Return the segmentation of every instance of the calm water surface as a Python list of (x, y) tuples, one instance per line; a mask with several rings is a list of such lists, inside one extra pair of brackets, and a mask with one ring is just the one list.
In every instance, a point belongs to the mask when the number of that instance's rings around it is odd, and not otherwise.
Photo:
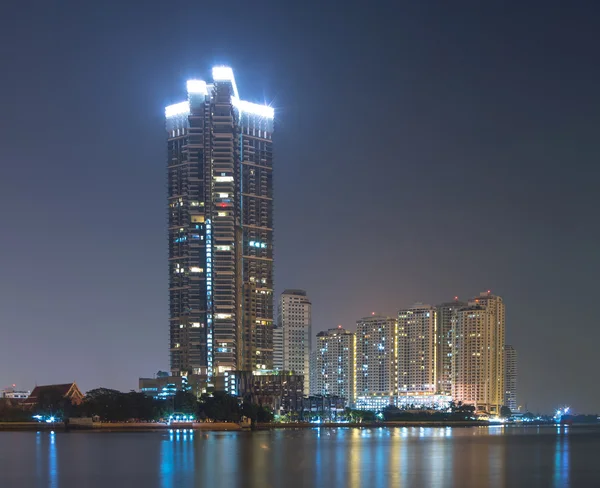
[(0, 487), (105, 488), (132, 487), (149, 488), (222, 487), (416, 487), (600, 487), (600, 429), (588, 428), (559, 429), (555, 427), (533, 428), (474, 427), (470, 428), (389, 428), (285, 430), (248, 433), (152, 432), (148, 433), (42, 432), (0, 432)]

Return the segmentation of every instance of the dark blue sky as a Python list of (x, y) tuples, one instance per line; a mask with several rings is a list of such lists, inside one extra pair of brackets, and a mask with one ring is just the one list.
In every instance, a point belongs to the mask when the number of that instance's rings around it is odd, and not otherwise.
[(356, 319), (373, 311), (391, 314), (417, 300), (432, 304), (490, 289), (506, 299), (508, 340), (519, 352), (519, 400), (536, 411), (567, 403), (580, 411), (600, 412), (600, 393), (592, 381), (600, 366), (596, 282), (600, 269), (599, 244), (600, 68), (596, 2), (481, 2), (487, 5), (467, 9), (467, 2), (373, 2), (347, 2), (341, 9), (338, 2), (167, 2), (141, 1), (119, 2), (15, 2), (3, 7), (0, 32), (0, 236), (0, 388), (14, 382), (26, 389), (38, 384), (76, 380), (84, 390), (99, 386), (134, 389), (138, 378), (168, 367), (164, 105), (182, 100), (187, 77), (208, 77), (213, 63), (233, 65), (243, 98), (273, 104), (277, 110), (276, 159), (276, 288), (305, 288), (313, 301), (314, 332), (340, 324), (354, 330)]

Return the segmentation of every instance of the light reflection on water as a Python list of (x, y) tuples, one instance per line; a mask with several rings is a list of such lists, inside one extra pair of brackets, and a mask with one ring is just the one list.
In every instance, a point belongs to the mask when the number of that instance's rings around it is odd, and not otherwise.
[(164, 438), (161, 443), (161, 457), (160, 468), (161, 486), (164, 488), (175, 488), (179, 486), (178, 483), (194, 473), (194, 468), (195, 450), (193, 442), (194, 438), (194, 431), (190, 430), (170, 429), (168, 440)]
[(49, 452), (49, 464), (50, 486), (53, 488), (58, 488), (58, 478), (59, 474), (58, 470), (57, 455), (56, 441), (55, 432), (51, 430), (49, 441), (50, 441)]
[(557, 434), (555, 444), (554, 466), (553, 475), (554, 488), (568, 486), (569, 482), (569, 428), (566, 426), (557, 428)]
[[(292, 488), (308, 486), (339, 487), (398, 487), (425, 486), (435, 488), (455, 487), (508, 486), (600, 486), (600, 465), (593, 460), (600, 447), (600, 428), (587, 433), (575, 428), (515, 428), (499, 426), (491, 428), (325, 428), (252, 432), (222, 432), (208, 433), (179, 430), (145, 433), (15, 433), (12, 442), (3, 442), (7, 433), (0, 433), (0, 471), (3, 477), (0, 486), (30, 488), (82, 488), (114, 488), (137, 485), (150, 488), (220, 487), (277, 487)], [(12, 474), (16, 482), (6, 483)]]

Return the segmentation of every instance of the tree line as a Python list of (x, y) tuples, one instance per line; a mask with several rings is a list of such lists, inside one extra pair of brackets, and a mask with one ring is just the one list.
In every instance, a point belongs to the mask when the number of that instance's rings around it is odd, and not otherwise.
[(244, 416), (255, 422), (269, 422), (273, 420), (273, 412), (265, 407), (245, 401), (240, 403), (237, 398), (222, 392), (201, 395), (198, 399), (192, 392), (180, 391), (165, 399), (156, 399), (139, 392), (131, 391), (126, 393), (106, 388), (99, 388), (88, 391), (81, 405), (74, 405), (58, 392), (48, 390), (41, 393), (36, 405), (30, 410), (25, 410), (15, 403), (3, 402), (0, 406), (0, 421), (31, 421), (32, 415), (51, 416), (65, 420), (76, 417), (94, 417), (104, 422), (151, 421), (165, 421), (175, 412), (187, 415), (202, 421), (215, 421), (238, 422)]

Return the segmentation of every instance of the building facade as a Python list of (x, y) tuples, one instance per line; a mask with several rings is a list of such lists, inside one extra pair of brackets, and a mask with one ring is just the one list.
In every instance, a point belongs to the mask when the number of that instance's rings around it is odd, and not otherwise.
[(171, 398), (179, 391), (183, 391), (192, 393), (197, 397), (206, 392), (206, 378), (201, 375), (172, 376), (168, 373), (159, 371), (153, 378), (140, 378), (138, 383), (140, 392), (157, 399), (164, 400)]
[(304, 383), (305, 395), (308, 396), (310, 391), (310, 359), (312, 330), (311, 303), (304, 290), (295, 290), (289, 289), (282, 293), (279, 300), (278, 315), (278, 327), (282, 330), (277, 332), (282, 336), (279, 346), (283, 348), (280, 352), (276, 350), (276, 355), (282, 357), (281, 370), (292, 371), (305, 377)]
[(354, 404), (355, 390), (355, 334), (340, 327), (317, 333), (316, 339), (314, 385), (312, 390), (315, 395), (335, 395), (343, 398), (350, 404)]
[(282, 414), (302, 410), (304, 394), (304, 375), (293, 374), (292, 372), (280, 371), (257, 370), (255, 371), (231, 371), (225, 372), (225, 390), (228, 394), (242, 398), (246, 401), (270, 408), (277, 414)]
[(394, 318), (377, 315), (373, 315), (357, 320), (356, 345), (356, 365), (355, 369), (356, 379), (355, 387), (356, 401), (361, 404), (368, 404), (367, 397), (381, 397), (380, 403), (389, 404), (391, 398), (397, 394), (397, 322)]
[(280, 325), (275, 325), (273, 329), (273, 363), (274, 369), (279, 371), (283, 371), (283, 366), (284, 362), (283, 357), (283, 330)]
[(54, 398), (59, 397), (69, 401), (73, 405), (80, 405), (84, 399), (84, 395), (75, 383), (70, 383), (66, 384), (62, 384), (38, 386), (34, 388), (28, 398), (22, 401), (23, 406), (31, 408), (37, 405), (42, 398), (47, 395), (52, 395)]
[(232, 68), (215, 66), (212, 71), (212, 83), (191, 79), (187, 83), (187, 100), (165, 108), (168, 143), (167, 173), (168, 179), (169, 314), (171, 373), (176, 376), (191, 374), (206, 376), (210, 383), (214, 376), (230, 370), (271, 369), (273, 362), (272, 332), (273, 318), (273, 229), (272, 156), (273, 108), (240, 100)]
[(451, 395), (452, 387), (452, 335), (453, 325), (456, 319), (456, 311), (468, 305), (466, 302), (460, 302), (456, 296), (454, 301), (443, 303), (437, 306), (437, 364), (436, 368), (437, 372), (437, 390), (440, 395)]
[(453, 376), (452, 395), (454, 400), (473, 405), (479, 410), (499, 415), (504, 401), (504, 349), (505, 307), (501, 298), (487, 292), (469, 301), (469, 305), (457, 311), (455, 326), (453, 330)]
[[(437, 358), (437, 311), (433, 306), (417, 303), (412, 307), (398, 312), (398, 397), (403, 399), (402, 403), (413, 404), (412, 397), (429, 397), (433, 403), (437, 388), (437, 378), (436, 374)], [(418, 398), (417, 403), (423, 400)]]
[(518, 374), (517, 357), (517, 353), (513, 346), (509, 345), (504, 345), (504, 365), (505, 369), (504, 382), (505, 391), (504, 396), (504, 405), (508, 407), (512, 412), (518, 411), (517, 394), (517, 378)]
[(0, 391), (0, 398), (4, 398), (14, 400), (25, 400), (30, 397), (31, 391), (17, 390), (15, 385), (12, 386), (14, 387), (6, 388)]

